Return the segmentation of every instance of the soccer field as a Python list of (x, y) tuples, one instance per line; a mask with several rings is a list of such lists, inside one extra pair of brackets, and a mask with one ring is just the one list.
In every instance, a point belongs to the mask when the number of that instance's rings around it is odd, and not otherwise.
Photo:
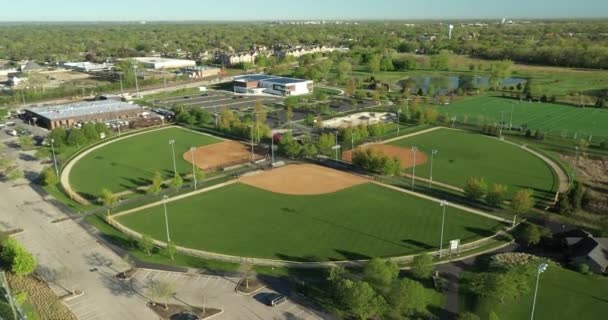
[(570, 106), (546, 103), (528, 102), (496, 97), (477, 97), (440, 107), (439, 111), (448, 115), (450, 118), (456, 116), (458, 121), (481, 124), (486, 123), (499, 123), (504, 111), (504, 120), (507, 127), (511, 122), (511, 114), (513, 110), (513, 126), (518, 127), (526, 125), (532, 130), (539, 129), (552, 135), (558, 135), (572, 138), (578, 132), (577, 137), (588, 138), (590, 133), (598, 139), (608, 138), (608, 110), (595, 108), (579, 108)]
[(188, 174), (192, 172), (192, 165), (184, 160), (182, 156), (190, 147), (196, 147), (220, 142), (220, 139), (188, 130), (175, 127), (154, 131), (116, 141), (91, 152), (75, 164), (69, 176), (71, 186), (78, 192), (85, 195), (94, 196), (99, 194), (102, 188), (107, 188), (114, 192), (118, 192), (135, 188), (139, 186), (149, 184), (155, 171), (159, 171), (167, 179), (173, 177), (173, 166), (172, 151), (168, 140), (175, 140), (175, 154), (177, 170), (182, 174)]
[[(442, 212), (438, 203), (412, 196), (371, 183), (365, 183), (336, 192), (319, 195), (290, 195), (275, 193), (240, 183), (236, 183), (225, 187), (166, 204), (172, 241), (181, 246), (224, 254), (252, 257), (306, 261), (357, 259), (403, 255), (438, 249), (439, 244)], [(452, 239), (460, 239), (465, 242), (493, 234), (492, 230), (501, 226), (500, 222), (449, 207), (446, 212), (445, 237), (446, 244)], [(117, 218), (119, 222), (136, 231), (166, 242), (163, 205), (160, 205)]]
[[(430, 161), (431, 149), (439, 150), (433, 161), (433, 180), (460, 187), (464, 186), (469, 177), (485, 178), (489, 185), (494, 182), (507, 185), (511, 194), (521, 188), (529, 188), (535, 191), (540, 195), (547, 195), (552, 191), (557, 190), (558, 182), (549, 166), (532, 154), (516, 146), (479, 134), (469, 132), (447, 129), (441, 129), (412, 137), (391, 142), (390, 144), (406, 148), (416, 147), (428, 155), (429, 161), (416, 167), (416, 175), (428, 179), (430, 175)], [(410, 168), (406, 173), (412, 173)]]

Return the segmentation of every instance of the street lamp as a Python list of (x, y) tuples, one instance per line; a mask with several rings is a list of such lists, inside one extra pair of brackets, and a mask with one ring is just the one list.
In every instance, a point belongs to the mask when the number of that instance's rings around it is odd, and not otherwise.
[(531, 317), (530, 319), (533, 320), (534, 318), (535, 307), (538, 289), (539, 283), (540, 274), (546, 271), (548, 267), (548, 264), (546, 263), (542, 263), (538, 266), (537, 271), (537, 275), (535, 291), (534, 295), (532, 308)]
[(165, 220), (166, 228), (167, 243), (169, 243), (171, 242), (170, 238), (168, 221), (167, 208), (167, 204), (168, 196), (166, 195), (164, 195), (162, 199), (163, 199), (164, 209)]
[(397, 122), (397, 134), (399, 134), (400, 130), (400, 115), (402, 111), (401, 109), (398, 109), (397, 114), (398, 115)]
[(195, 148), (193, 147), (191, 147), (190, 150), (191, 154), (192, 170), (193, 177), (194, 181), (194, 189), (197, 190), (197, 180), (195, 168), (194, 155)]
[(419, 149), (415, 146), (412, 146), (411, 151), (412, 149), (413, 155), (413, 159), (412, 176), (412, 191), (414, 190), (415, 182), (415, 178), (416, 160), (416, 154), (418, 150)]
[(438, 150), (434, 149), (431, 152), (431, 156), (430, 171), (429, 188), (432, 188), (433, 178), (433, 163), (434, 157), (438, 152)]
[(445, 218), (446, 209), (449, 204), (446, 200), (442, 200), (440, 201), (440, 205), (442, 208), (442, 217), (441, 232), (440, 243), (439, 258), (443, 257), (442, 256), (442, 250), (444, 234), (444, 230)]
[(177, 175), (176, 162), (175, 156), (175, 152), (174, 148), (175, 140), (169, 140), (169, 145), (171, 145), (172, 153), (173, 157), (174, 175), (175, 176)]
[(57, 163), (56, 156), (54, 148), (54, 139), (50, 139), (52, 151), (54, 166), (57, 178), (59, 175)]

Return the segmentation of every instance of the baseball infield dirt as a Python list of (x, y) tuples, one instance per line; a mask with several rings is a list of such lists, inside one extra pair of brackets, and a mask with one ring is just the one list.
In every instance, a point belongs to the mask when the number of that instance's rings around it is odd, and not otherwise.
[[(401, 160), (401, 166), (403, 169), (412, 167), (414, 164), (414, 154), (412, 150), (404, 148), (391, 145), (383, 144), (368, 144), (362, 146), (356, 149), (371, 149), (375, 151), (381, 152), (388, 156), (392, 157), (396, 157)], [(416, 165), (420, 165), (426, 163), (428, 159), (427, 155), (420, 151), (416, 151)], [(342, 156), (344, 161), (352, 161), (352, 151), (351, 150), (344, 152)]]
[[(250, 145), (245, 144), (235, 141), (225, 141), (223, 142), (217, 143), (196, 148), (194, 151), (194, 163), (200, 168), (207, 171), (219, 170), (224, 168), (233, 166), (251, 161), (251, 149)], [(192, 163), (192, 151), (188, 151), (183, 154), (183, 158), (190, 163)], [(256, 161), (264, 157), (255, 153), (254, 157)]]
[(320, 166), (308, 164), (299, 164), (295, 165), (289, 165), (258, 174), (242, 177), (239, 181), (246, 184), (269, 191), (277, 193), (295, 195), (315, 195), (336, 192), (350, 187), (368, 182), (368, 180), (364, 178), (332, 169)]

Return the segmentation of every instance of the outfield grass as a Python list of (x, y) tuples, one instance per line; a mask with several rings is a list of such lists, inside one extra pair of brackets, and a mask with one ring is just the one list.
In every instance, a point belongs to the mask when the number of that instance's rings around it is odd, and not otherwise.
[(608, 138), (608, 109), (584, 108), (549, 103), (527, 102), (504, 98), (483, 96), (468, 99), (445, 106), (440, 107), (439, 111), (446, 114), (450, 117), (456, 116), (460, 122), (480, 124), (487, 123), (491, 124), (500, 122), (504, 110), (504, 121), (508, 127), (511, 120), (511, 112), (513, 109), (513, 126), (517, 127), (526, 125), (533, 130), (539, 129), (549, 134), (573, 138), (576, 133), (578, 138), (588, 138), (591, 134), (597, 139)]
[[(435, 131), (404, 139), (391, 142), (392, 145), (408, 148), (415, 146), (430, 157), (432, 148), (438, 150), (433, 162), (433, 180), (460, 187), (464, 186), (469, 177), (483, 177), (489, 185), (496, 183), (504, 184), (508, 186), (510, 194), (521, 188), (529, 188), (537, 192), (538, 196), (548, 196), (551, 191), (557, 190), (558, 184), (549, 166), (532, 154), (517, 147), (483, 135), (469, 132), (446, 129), (440, 129)], [(427, 179), (430, 174), (430, 159), (424, 164), (416, 167), (416, 175)]]
[[(604, 318), (608, 311), (608, 278), (595, 275), (588, 276), (557, 266), (552, 265), (541, 275), (534, 319), (541, 320), (566, 319), (591, 320)], [(535, 277), (529, 280), (529, 292), (515, 301), (508, 301), (503, 304), (491, 299), (480, 300), (474, 311), (483, 319), (487, 319), (490, 311), (494, 311), (502, 320), (526, 319), (530, 317), (534, 291)]]
[[(439, 244), (441, 220), (441, 209), (438, 204), (370, 183), (357, 186), (334, 193), (312, 196), (295, 196), (279, 194), (237, 183), (222, 188), (167, 204), (172, 241), (181, 246), (232, 255), (302, 261), (360, 259), (378, 256), (396, 256), (437, 249)], [(445, 241), (458, 238), (464, 242), (493, 234), (492, 229), (499, 227), (499, 222), (451, 208), (446, 215)], [(117, 218), (121, 223), (137, 231), (162, 240), (166, 240), (163, 206), (159, 206)]]
[(75, 190), (84, 195), (95, 196), (99, 194), (102, 188), (107, 188), (114, 192), (118, 192), (135, 188), (139, 186), (149, 184), (155, 171), (159, 171), (167, 179), (173, 177), (173, 166), (172, 151), (168, 141), (175, 139), (175, 154), (177, 169), (180, 174), (189, 174), (193, 171), (191, 164), (182, 159), (182, 155), (191, 147), (196, 147), (219, 142), (218, 138), (175, 127), (155, 131), (113, 142), (90, 153), (75, 164), (70, 174), (70, 183)]

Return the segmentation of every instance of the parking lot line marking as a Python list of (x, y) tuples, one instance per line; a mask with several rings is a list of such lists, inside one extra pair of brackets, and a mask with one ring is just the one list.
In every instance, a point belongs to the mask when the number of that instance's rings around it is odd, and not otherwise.
[(209, 277), (205, 277), (205, 281), (202, 286), (203, 289), (209, 280), (211, 278)]
[(154, 276), (153, 276), (152, 280), (156, 280), (156, 278), (157, 278), (162, 274), (159, 272), (155, 272)]

